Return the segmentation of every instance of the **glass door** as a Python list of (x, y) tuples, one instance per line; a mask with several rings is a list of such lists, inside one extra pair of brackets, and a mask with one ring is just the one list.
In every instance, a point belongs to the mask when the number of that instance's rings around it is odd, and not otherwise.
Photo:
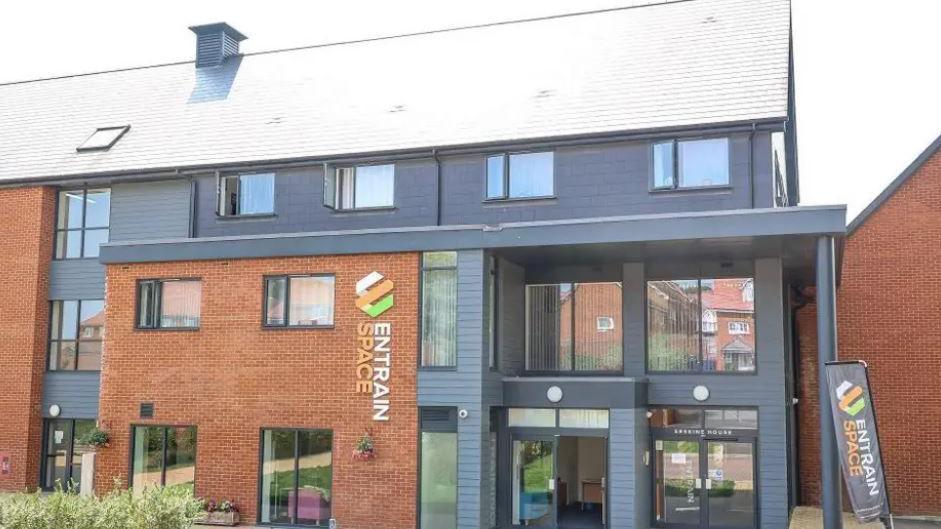
[(735, 528), (747, 528), (756, 526), (755, 514), (756, 510), (756, 487), (754, 467), (754, 443), (737, 441), (707, 441), (707, 476), (705, 482), (706, 493), (708, 500), (708, 525), (712, 527)]
[(701, 500), (701, 442), (692, 440), (655, 440), (656, 455), (654, 463), (655, 483), (655, 522), (660, 525), (700, 527), (702, 515)]
[(514, 439), (513, 444), (512, 521), (515, 526), (536, 527), (556, 527), (555, 474), (556, 439), (552, 438), (542, 438), (540, 439)]

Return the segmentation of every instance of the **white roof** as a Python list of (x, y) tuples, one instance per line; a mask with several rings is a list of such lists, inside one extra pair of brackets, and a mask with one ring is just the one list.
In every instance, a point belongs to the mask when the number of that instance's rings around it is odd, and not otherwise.
[[(0, 85), (0, 180), (36, 179), (356, 154), (732, 122), (786, 118), (790, 6), (787, 0), (693, 0), (364, 41), (244, 55), (216, 68), (195, 69), (193, 62)], [(132, 126), (110, 151), (80, 153), (75, 151), (98, 127)]]

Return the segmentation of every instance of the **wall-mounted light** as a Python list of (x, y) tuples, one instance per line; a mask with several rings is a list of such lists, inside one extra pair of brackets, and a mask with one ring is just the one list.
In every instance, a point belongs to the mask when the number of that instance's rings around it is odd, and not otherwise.
[(53, 404), (49, 406), (48, 412), (49, 416), (54, 418), (60, 416), (61, 412), (61, 408), (58, 404)]

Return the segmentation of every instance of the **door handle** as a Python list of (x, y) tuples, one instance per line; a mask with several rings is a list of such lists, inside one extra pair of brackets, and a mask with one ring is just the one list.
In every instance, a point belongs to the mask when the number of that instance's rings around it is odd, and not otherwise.
[(702, 487), (702, 479), (700, 478), (696, 478), (695, 481), (695, 488), (697, 489), (701, 489)]
[(708, 478), (704, 481), (706, 481), (705, 486), (706, 490), (711, 490), (712, 488), (712, 479), (710, 478)]
[(555, 479), (553, 478), (549, 478), (548, 481), (548, 490), (550, 491), (554, 491), (555, 489)]

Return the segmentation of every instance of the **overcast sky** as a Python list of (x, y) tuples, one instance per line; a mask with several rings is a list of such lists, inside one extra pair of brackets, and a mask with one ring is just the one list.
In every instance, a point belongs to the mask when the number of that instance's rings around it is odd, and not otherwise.
[[(936, 25), (941, 18), (941, 2), (930, 0), (897, 0), (890, 2), (835, 0), (793, 0), (793, 9), (802, 205), (848, 203), (850, 220), (861, 210), (939, 134), (941, 130), (941, 69), (937, 66), (941, 37)], [(325, 2), (219, 0), (140, 2), (121, 0), (93, 0), (78, 2), (33, 0), (4, 6), (0, 24), (0, 82), (21, 80), (193, 59), (194, 39), (187, 26), (225, 20), (250, 37), (243, 45), (243, 51), (257, 51), (625, 5), (630, 0), (349, 0)]]

